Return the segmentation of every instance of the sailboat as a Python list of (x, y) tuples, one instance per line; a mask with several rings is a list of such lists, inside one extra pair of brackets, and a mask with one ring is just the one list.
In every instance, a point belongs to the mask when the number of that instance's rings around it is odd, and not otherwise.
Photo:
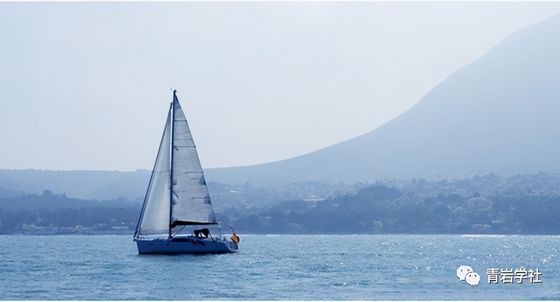
[[(173, 90), (173, 99), (170, 106), (159, 148), (134, 236), (134, 240), (137, 244), (139, 254), (189, 254), (232, 253), (239, 251), (239, 238), (231, 226), (219, 224), (216, 220), (204, 175), (196, 149), (187, 121), (177, 97), (176, 90)], [(229, 239), (221, 233), (223, 225), (229, 227), (232, 234)], [(217, 230), (213, 235), (210, 229)]]

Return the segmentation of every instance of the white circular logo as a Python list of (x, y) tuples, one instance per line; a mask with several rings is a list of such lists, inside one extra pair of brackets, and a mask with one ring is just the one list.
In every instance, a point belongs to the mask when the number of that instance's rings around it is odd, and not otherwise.
[(472, 273), (467, 274), (465, 278), (466, 283), (472, 286), (474, 286), (478, 285), (480, 281), (480, 277), (479, 274), (475, 272), (470, 272)]
[(473, 271), (472, 267), (463, 265), (457, 269), (457, 277), (458, 277), (460, 281), (464, 281), (466, 277), (468, 274), (473, 272)]

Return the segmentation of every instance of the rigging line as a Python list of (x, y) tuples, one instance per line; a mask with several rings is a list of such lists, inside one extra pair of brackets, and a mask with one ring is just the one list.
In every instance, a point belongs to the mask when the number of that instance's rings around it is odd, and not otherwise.
[(182, 226), (182, 227), (179, 231), (175, 232), (176, 233), (172, 235), (174, 236), (180, 233), (186, 226)]

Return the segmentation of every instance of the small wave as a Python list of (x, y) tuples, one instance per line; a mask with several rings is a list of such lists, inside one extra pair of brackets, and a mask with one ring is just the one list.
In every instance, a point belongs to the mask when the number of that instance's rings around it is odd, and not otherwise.
[(538, 300), (545, 301), (550, 301), (548, 300), (556, 301), (560, 300), (560, 296), (542, 296), (544, 297), (539, 297)]
[[(462, 234), (459, 236), (463, 237), (472, 238), (504, 238), (508, 236), (509, 235), (497, 234)], [(511, 236), (510, 234), (509, 236)]]

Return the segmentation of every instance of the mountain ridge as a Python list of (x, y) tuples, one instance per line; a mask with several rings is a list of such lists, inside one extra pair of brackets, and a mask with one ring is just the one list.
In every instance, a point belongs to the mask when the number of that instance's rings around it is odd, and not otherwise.
[(523, 28), (509, 35), (483, 56), (453, 73), (429, 92), (413, 107), (389, 122), (368, 133), (322, 149), (286, 160), (251, 166), (232, 168), (210, 169), (207, 174), (216, 181), (229, 182), (241, 179), (252, 182), (284, 182), (294, 180), (337, 180), (354, 181), (373, 180), (381, 178), (402, 178), (421, 177), (434, 178), (457, 177), (480, 173), (494, 172), (505, 175), (543, 171), (560, 172), (560, 164), (553, 161), (555, 153), (560, 152), (558, 141), (560, 124), (556, 121), (555, 113), (560, 111), (560, 106), (555, 102), (560, 96), (560, 90), (553, 79), (560, 78), (560, 61), (555, 54), (560, 52), (560, 44), (552, 38), (560, 34), (560, 16), (555, 16), (543, 22)]
[[(385, 124), (369, 132), (333, 145), (306, 154), (275, 162), (239, 167), (206, 169), (207, 180), (215, 182), (242, 184), (248, 182), (258, 186), (275, 186), (297, 181), (355, 182), (392, 178), (424, 178), (428, 179), (455, 178), (492, 172), (504, 175), (544, 172), (560, 172), (560, 161), (554, 160), (560, 151), (560, 123), (557, 118), (560, 108), (560, 86), (555, 81), (560, 78), (560, 43), (553, 38), (560, 35), (560, 16), (555, 16), (543, 22), (523, 28), (509, 35), (484, 55), (451, 74), (443, 81), (427, 93), (417, 104)], [(149, 170), (138, 170), (133, 172), (115, 171), (91, 171), (79, 170), (60, 172), (48, 170), (27, 169), (23, 170), (0, 170), (0, 194), (13, 195), (19, 192), (40, 192), (45, 189), (66, 193), (75, 197), (105, 199), (120, 197), (142, 198), (149, 176)]]

